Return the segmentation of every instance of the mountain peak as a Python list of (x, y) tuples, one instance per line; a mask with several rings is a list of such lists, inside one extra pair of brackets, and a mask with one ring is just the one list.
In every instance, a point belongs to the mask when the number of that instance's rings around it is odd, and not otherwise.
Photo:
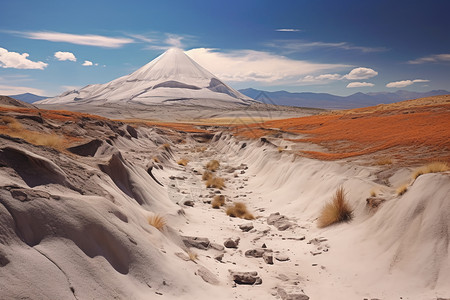
[(129, 75), (118, 78), (106, 84), (89, 85), (75, 92), (62, 94), (54, 98), (47, 99), (37, 104), (49, 104), (66, 103), (71, 104), (88, 102), (95, 105), (101, 105), (105, 103), (123, 103), (136, 102), (141, 104), (188, 103), (189, 100), (194, 100), (201, 105), (217, 106), (213, 102), (246, 104), (251, 99), (228, 86), (189, 57), (181, 48), (170, 48), (161, 55)]

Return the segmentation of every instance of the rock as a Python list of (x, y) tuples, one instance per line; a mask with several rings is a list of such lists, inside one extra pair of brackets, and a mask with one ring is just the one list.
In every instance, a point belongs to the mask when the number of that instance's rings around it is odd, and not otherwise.
[(224, 253), (221, 253), (217, 255), (213, 258), (216, 260), (221, 262), (224, 256)]
[(224, 251), (224, 246), (221, 245), (216, 243), (210, 243), (210, 247), (216, 250), (220, 251)]
[(308, 296), (304, 294), (303, 290), (300, 289), (295, 287), (279, 287), (277, 288), (278, 294), (282, 300), (309, 300)]
[(237, 248), (240, 239), (239, 238), (235, 239), (228, 238), (224, 243), (224, 246), (227, 248)]
[(272, 213), (267, 219), (267, 223), (276, 227), (278, 230), (283, 231), (291, 227), (292, 224), (290, 223), (288, 218), (285, 216), (279, 214), (281, 213), (277, 212), (276, 213)]
[(254, 228), (253, 223), (251, 222), (249, 223), (247, 223), (239, 225), (239, 227), (242, 231), (247, 232)]
[(284, 274), (281, 274), (281, 273), (276, 277), (283, 281), (288, 281), (289, 279), (289, 277)]
[(230, 273), (233, 281), (237, 284), (251, 284), (249, 285), (257, 284), (261, 284), (263, 280), (259, 277), (257, 272), (256, 271), (250, 272), (237, 272), (229, 270)]
[(258, 258), (263, 257), (263, 255), (266, 251), (266, 249), (261, 248), (258, 248), (254, 249), (248, 250), (245, 252), (245, 256), (248, 257), (253, 257)]
[(190, 200), (185, 200), (183, 204), (186, 206), (188, 206), (193, 207), (194, 205), (194, 201)]
[(186, 236), (182, 237), (184, 244), (188, 247), (194, 247), (199, 249), (206, 250), (209, 248), (210, 244), (210, 242), (208, 238), (194, 237), (193, 237)]
[(267, 251), (263, 253), (263, 256), (262, 256), (266, 264), (273, 264), (273, 253), (271, 251)]
[(219, 281), (215, 275), (207, 269), (205, 267), (201, 266), (197, 271), (197, 273), (196, 274), (202, 278), (205, 282), (215, 285), (219, 284)]
[(288, 261), (289, 259), (289, 258), (286, 254), (282, 253), (280, 253), (276, 255), (275, 258), (276, 260), (281, 261)]
[(310, 253), (314, 256), (318, 255), (322, 253), (321, 251), (310, 251)]

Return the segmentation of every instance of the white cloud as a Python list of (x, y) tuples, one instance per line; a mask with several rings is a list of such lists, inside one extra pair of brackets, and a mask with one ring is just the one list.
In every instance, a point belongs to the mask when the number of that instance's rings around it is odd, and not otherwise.
[(414, 80), (405, 80), (393, 82), (386, 84), (386, 87), (393, 88), (401, 88), (412, 85), (412, 84), (417, 83), (429, 82), (429, 80), (420, 79), (416, 79)]
[(352, 82), (350, 83), (345, 87), (350, 88), (367, 87), (373, 87), (374, 85), (373, 83), (363, 82)]
[(239, 82), (252, 81), (270, 83), (276, 82), (291, 83), (295, 83), (303, 76), (325, 70), (333, 70), (348, 67), (347, 65), (335, 64), (328, 64), (312, 63), (307, 61), (295, 60), (282, 56), (261, 51), (245, 50), (236, 50), (225, 52), (218, 52), (217, 49), (197, 48), (185, 52), (189, 56), (202, 66), (220, 78), (226, 81)]
[(13, 32), (27, 38), (32, 39), (45, 40), (55, 42), (65, 42), (75, 44), (93, 46), (112, 48), (118, 48), (123, 46), (127, 44), (135, 42), (133, 39), (121, 37), (110, 37), (97, 35), (93, 35), (85, 34), (87, 35), (74, 34), (55, 32)]
[(352, 70), (346, 75), (343, 77), (349, 80), (358, 80), (371, 78), (377, 76), (378, 74), (379, 73), (374, 70), (369, 68), (360, 67), (356, 68), (355, 68)]
[(32, 93), (38, 95), (44, 95), (46, 94), (44, 90), (29, 87), (17, 86), (0, 85), (0, 95), (14, 95), (26, 93)]
[(283, 32), (297, 32), (302, 31), (298, 29), (284, 28), (279, 28), (281, 29), (277, 29), (274, 31)]
[(28, 59), (29, 55), (30, 54), (26, 53), (21, 54), (16, 52), (10, 52), (6, 49), (0, 47), (0, 67), (5, 68), (28, 69), (44, 69), (48, 64), (41, 61), (35, 62)]
[(433, 55), (412, 60), (407, 63), (411, 64), (418, 64), (429, 63), (446, 62), (450, 62), (450, 54), (436, 54), (438, 55)]
[(66, 52), (58, 51), (59, 52), (55, 52), (54, 56), (57, 60), (61, 61), (65, 61), (67, 60), (76, 62), (75, 61), (77, 60), (74, 54), (70, 52)]
[(93, 66), (93, 62), (87, 60), (86, 59), (82, 65), (83, 66)]
[(339, 74), (321, 74), (323, 75), (318, 75), (316, 76), (312, 75), (308, 75), (303, 78), (299, 80), (300, 82), (311, 83), (322, 83), (332, 81), (339, 80), (343, 79), (343, 76)]
[(353, 50), (362, 52), (366, 53), (387, 51), (387, 49), (383, 47), (372, 47), (356, 46), (351, 44), (347, 42), (337, 42), (333, 43), (327, 42), (313, 42), (301, 40), (277, 40), (267, 44), (267, 46), (282, 50), (287, 53), (293, 53), (298, 52), (309, 51), (320, 48), (327, 49), (332, 49)]

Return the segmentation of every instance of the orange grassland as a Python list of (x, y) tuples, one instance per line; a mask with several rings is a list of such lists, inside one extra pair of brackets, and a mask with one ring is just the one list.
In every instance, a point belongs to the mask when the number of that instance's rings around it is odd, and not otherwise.
[(290, 141), (317, 144), (326, 148), (328, 152), (306, 151), (300, 151), (299, 154), (317, 159), (332, 160), (355, 157), (380, 153), (391, 156), (403, 161), (414, 161), (439, 160), (450, 161), (450, 95), (440, 96), (440, 101), (422, 101), (426, 98), (401, 102), (390, 105), (384, 105), (367, 108), (333, 112), (321, 115), (272, 121), (235, 127), (233, 131), (235, 135), (247, 138), (256, 138), (277, 133), (289, 133), (299, 135), (297, 139), (289, 139)]

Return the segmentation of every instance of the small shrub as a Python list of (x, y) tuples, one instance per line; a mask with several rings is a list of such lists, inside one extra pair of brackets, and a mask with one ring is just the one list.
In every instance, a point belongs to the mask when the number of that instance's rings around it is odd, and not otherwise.
[(225, 196), (223, 195), (217, 195), (215, 196), (214, 196), (213, 200), (211, 204), (212, 204), (212, 208), (218, 209), (219, 208), (225, 204)]
[(246, 206), (245, 204), (240, 202), (236, 202), (233, 206), (228, 207), (226, 211), (226, 214), (231, 217), (235, 217), (242, 218), (248, 220), (252, 220), (256, 218), (248, 211)]
[(207, 171), (205, 171), (202, 176), (202, 180), (206, 181), (212, 178), (213, 176), (211, 172)]
[(433, 173), (449, 171), (450, 169), (450, 168), (447, 163), (443, 162), (432, 162), (415, 170), (415, 171), (412, 175), (413, 180), (414, 180), (421, 175), (428, 173)]
[(283, 152), (284, 150), (284, 148), (280, 147), (277, 148), (277, 149), (279, 153)]
[(218, 177), (214, 177), (214, 176), (206, 180), (206, 187), (209, 188), (214, 188), (223, 189), (224, 185), (225, 187), (224, 180), (225, 179)]
[(155, 163), (161, 163), (160, 159), (159, 158), (155, 156), (155, 157), (152, 158)]
[(149, 225), (150, 225), (161, 231), (164, 227), (166, 225), (166, 221), (164, 217), (157, 214), (154, 215), (149, 217), (148, 216), (148, 221)]
[(337, 223), (345, 221), (350, 221), (353, 216), (353, 211), (347, 202), (345, 198), (345, 192), (342, 186), (337, 189), (332, 201), (328, 203), (324, 206), (318, 219), (318, 227), (322, 228)]
[(372, 189), (370, 192), (370, 196), (372, 197), (376, 197), (376, 193), (375, 189)]
[(206, 164), (206, 169), (211, 170), (209, 171), (215, 172), (220, 166), (220, 165), (219, 161), (215, 160), (212, 160)]
[(400, 196), (406, 193), (406, 192), (408, 188), (408, 184), (405, 184), (403, 185), (398, 188), (397, 188), (396, 192), (398, 196)]
[(177, 163), (179, 165), (186, 166), (188, 164), (189, 160), (183, 158), (183, 159), (178, 160)]

